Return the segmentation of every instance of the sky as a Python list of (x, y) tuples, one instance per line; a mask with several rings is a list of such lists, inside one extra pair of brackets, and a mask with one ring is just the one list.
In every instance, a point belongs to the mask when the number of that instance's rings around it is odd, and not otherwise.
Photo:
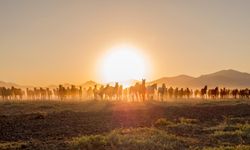
[(39, 1), (27, 0), (0, 0), (0, 81), (14, 82), (19, 84), (34, 85), (46, 85), (63, 83), (67, 82), (77, 84), (83, 83), (88, 80), (102, 81), (98, 73), (98, 63), (106, 51), (115, 45), (119, 44), (128, 43), (138, 48), (143, 55), (147, 58), (147, 64), (150, 64), (149, 74), (144, 76), (150, 80), (165, 76), (173, 76), (181, 74), (185, 74), (193, 76), (198, 76), (202, 74), (210, 73), (224, 69), (234, 69), (245, 72), (250, 72), (250, 15), (250, 0), (153, 0), (69, 0), (43, 0)]

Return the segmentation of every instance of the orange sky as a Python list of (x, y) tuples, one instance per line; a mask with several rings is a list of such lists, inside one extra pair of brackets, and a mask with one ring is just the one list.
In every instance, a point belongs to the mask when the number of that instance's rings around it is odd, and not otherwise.
[(112, 47), (117, 44), (128, 43), (139, 48), (147, 58), (147, 62), (152, 66), (149, 74), (145, 75), (148, 79), (153, 79), (164, 76), (172, 76), (182, 74), (186, 74), (194, 76), (230, 68), (246, 72), (250, 72), (250, 61), (249, 57), (250, 51), (250, 32), (249, 28), (250, 24), (250, 1), (219, 0), (204, 1), (194, 0), (189, 1), (183, 0), (129, 0), (125, 1), (117, 0), (109, 0), (101, 1), (97, 0), (77, 1), (78, 0), (68, 1), (61, 0), (55, 1), (46, 0), (40, 1), (9, 1), (0, 1), (0, 65), (1, 71), (0, 76), (0, 80), (15, 82), (19, 84), (40, 85), (58, 84), (68, 82), (76, 84), (82, 83), (90, 79), (100, 81), (102, 80), (96, 70), (101, 69), (96, 67), (103, 54)]

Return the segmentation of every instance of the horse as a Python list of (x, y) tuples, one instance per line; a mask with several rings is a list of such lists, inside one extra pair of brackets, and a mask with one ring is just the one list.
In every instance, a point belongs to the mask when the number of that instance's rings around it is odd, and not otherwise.
[(177, 98), (178, 98), (179, 92), (178, 88), (175, 88), (174, 93), (174, 97)]
[[(101, 100), (103, 100), (105, 92), (104, 94), (104, 86), (103, 85), (96, 91), (95, 91), (97, 95), (97, 96), (101, 98)], [(95, 94), (94, 93), (94, 95), (95, 95)]]
[(92, 99), (93, 95), (93, 92), (92, 87), (89, 87), (87, 90), (87, 98)]
[(172, 98), (174, 93), (174, 89), (171, 87), (170, 87), (167, 92), (167, 93), (170, 99), (171, 98)]
[(94, 100), (97, 100), (98, 99), (97, 95), (98, 97), (98, 92), (97, 85), (95, 85), (93, 90)]
[(46, 88), (46, 92), (47, 96), (46, 94), (47, 99), (49, 99), (49, 101), (52, 97), (52, 91), (48, 88)]
[(181, 98), (183, 98), (184, 94), (184, 89), (182, 87), (178, 92), (178, 96)]
[(136, 83), (134, 87), (137, 97), (137, 99), (138, 97), (140, 101), (141, 99), (144, 103), (145, 100), (146, 92), (146, 87), (145, 83), (146, 85), (146, 80), (144, 79), (142, 79), (142, 83), (140, 84), (141, 83)]
[(207, 84), (205, 87), (201, 89), (200, 94), (203, 99), (205, 95), (206, 97), (207, 91)]
[(219, 96), (219, 90), (217, 86), (215, 89), (209, 89), (208, 93), (209, 97), (216, 98)]
[(35, 99), (35, 95), (33, 90), (31, 90), (28, 88), (26, 88), (26, 91), (27, 99)]
[(161, 99), (162, 102), (164, 99), (165, 94), (167, 94), (167, 89), (165, 83), (163, 83), (161, 87), (158, 87), (158, 92), (157, 90), (159, 99)]
[(118, 86), (119, 88), (118, 83), (114, 86), (116, 87), (110, 86), (108, 83), (106, 86), (103, 90), (104, 92), (105, 99), (110, 100), (111, 100), (115, 97), (116, 100), (118, 92)]
[(6, 100), (11, 99), (12, 93), (10, 88), (2, 87), (1, 90), (1, 95), (3, 100)]
[(230, 90), (225, 88), (221, 89), (220, 90), (220, 94), (219, 92), (220, 98), (224, 99), (222, 98), (227, 98), (230, 94)]
[(146, 89), (146, 85), (145, 87), (146, 81), (146, 79), (142, 79), (142, 84), (140, 84), (140, 88), (139, 92), (142, 98), (142, 101), (145, 101)]
[(118, 100), (119, 100), (123, 99), (123, 86), (121, 84), (118, 88), (118, 96), (117, 94), (118, 98), (117, 96)]
[(127, 101), (129, 100), (129, 89), (131, 88), (126, 88), (122, 90), (122, 98)]
[(231, 92), (232, 96), (236, 99), (239, 94), (239, 90), (237, 89), (233, 89)]
[(0, 87), (0, 98), (3, 99), (3, 87)]
[(135, 99), (138, 100), (137, 90), (136, 89), (136, 85), (132, 86), (130, 86), (128, 91), (130, 92), (128, 92), (129, 98), (133, 101), (135, 101)]
[(184, 96), (185, 96), (189, 99), (192, 94), (194, 94), (191, 92), (193, 91), (188, 88), (187, 87), (185, 91), (184, 89)]
[(194, 92), (195, 99), (200, 93), (200, 92), (197, 88)]
[(58, 95), (61, 100), (62, 100), (66, 99), (67, 95), (67, 91), (66, 88), (61, 85), (59, 85), (58, 91)]
[(250, 93), (250, 89), (249, 91), (246, 87), (246, 89), (241, 89), (239, 92), (239, 94), (241, 98), (249, 98)]
[(11, 88), (11, 92), (15, 99), (22, 99), (23, 95), (24, 95), (24, 91), (21, 90), (23, 89), (12, 87)]
[(157, 89), (157, 85), (155, 82), (155, 84), (147, 86), (146, 91), (148, 100), (153, 100), (155, 93), (155, 92)]

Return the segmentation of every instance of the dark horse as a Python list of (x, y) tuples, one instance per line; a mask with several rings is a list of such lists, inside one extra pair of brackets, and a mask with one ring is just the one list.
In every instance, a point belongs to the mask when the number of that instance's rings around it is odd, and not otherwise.
[(206, 97), (207, 91), (207, 84), (203, 89), (202, 87), (200, 94), (203, 99), (205, 95)]
[(135, 85), (130, 87), (130, 95), (132, 95), (132, 98), (133, 102), (135, 97), (136, 97), (138, 101), (139, 100), (145, 101), (146, 93), (146, 88), (145, 83), (146, 85), (146, 80), (144, 79), (142, 79), (142, 83), (140, 84), (141, 83), (136, 83)]

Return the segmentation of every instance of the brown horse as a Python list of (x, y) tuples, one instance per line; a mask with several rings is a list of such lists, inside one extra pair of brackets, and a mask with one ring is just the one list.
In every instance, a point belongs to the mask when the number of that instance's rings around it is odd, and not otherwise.
[(141, 84), (137, 82), (134, 86), (130, 86), (129, 90), (129, 94), (131, 97), (132, 101), (136, 100), (135, 99), (139, 101), (141, 101), (139, 100), (145, 101), (146, 93), (146, 87), (145, 83), (146, 85), (146, 80), (144, 79), (142, 79), (142, 83)]
[(160, 88), (159, 86), (157, 93), (158, 91), (158, 95), (159, 99), (161, 99), (162, 102), (164, 99), (164, 97), (167, 93), (167, 89), (165, 84), (164, 82)]
[(205, 87), (201, 89), (200, 94), (200, 95), (203, 99), (205, 97), (206, 99), (207, 89), (207, 84)]
[(112, 99), (118, 100), (120, 100), (118, 99), (122, 96), (121, 95), (120, 96), (121, 92), (119, 92), (120, 88), (119, 83), (117, 82), (114, 87), (109, 85), (108, 83), (105, 88), (104, 87), (102, 91), (99, 91), (104, 94), (104, 98), (110, 100), (114, 100)]
[(208, 94), (209, 97), (212, 98), (218, 98), (219, 94), (219, 88), (217, 87), (213, 89), (209, 89)]
[(155, 84), (147, 86), (146, 91), (147, 95), (147, 99), (149, 100), (153, 100), (154, 98), (155, 92), (157, 89), (157, 85), (155, 82)]

